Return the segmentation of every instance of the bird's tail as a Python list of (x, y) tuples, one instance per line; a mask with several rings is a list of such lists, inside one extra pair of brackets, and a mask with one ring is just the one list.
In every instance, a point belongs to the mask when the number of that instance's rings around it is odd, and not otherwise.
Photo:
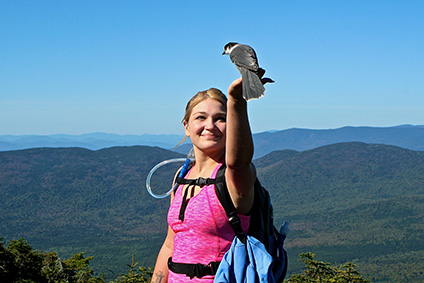
[(249, 70), (244, 68), (239, 68), (240, 72), (242, 76), (242, 85), (243, 97), (248, 101), (252, 99), (256, 99), (261, 97), (265, 94), (265, 89), (260, 79), (257, 74)]

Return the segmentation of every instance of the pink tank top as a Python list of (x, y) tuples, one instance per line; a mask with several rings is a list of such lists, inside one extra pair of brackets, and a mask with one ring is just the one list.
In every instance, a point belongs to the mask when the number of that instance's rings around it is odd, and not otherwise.
[[(216, 195), (214, 185), (204, 186), (199, 193), (190, 199), (184, 213), (184, 221), (179, 220), (180, 210), (183, 198), (182, 193), (182, 189), (183, 185), (180, 185), (171, 204), (168, 214), (168, 223), (175, 233), (172, 261), (182, 263), (196, 263), (207, 264), (214, 261), (221, 261), (223, 256), (230, 247), (235, 235), (233, 230), (229, 223), (228, 218)], [(191, 279), (183, 274), (177, 274), (169, 271), (168, 282), (213, 282), (214, 276), (205, 276), (201, 278), (196, 278)], [(251, 216), (239, 215), (243, 231), (247, 233)], [(215, 178), (219, 168), (223, 164), (219, 164), (213, 172), (211, 178)]]

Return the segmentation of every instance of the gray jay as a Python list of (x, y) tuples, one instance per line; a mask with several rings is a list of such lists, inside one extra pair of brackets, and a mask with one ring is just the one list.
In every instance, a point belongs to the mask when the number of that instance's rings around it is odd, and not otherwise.
[(241, 74), (242, 78), (242, 87), (243, 97), (248, 101), (255, 98), (259, 98), (263, 96), (265, 92), (265, 89), (262, 83), (275, 82), (268, 78), (261, 79), (265, 72), (265, 70), (259, 67), (257, 57), (255, 51), (250, 46), (237, 43), (233, 42), (228, 42), (224, 47), (224, 51), (221, 55), (229, 55), (231, 60), (236, 66)]

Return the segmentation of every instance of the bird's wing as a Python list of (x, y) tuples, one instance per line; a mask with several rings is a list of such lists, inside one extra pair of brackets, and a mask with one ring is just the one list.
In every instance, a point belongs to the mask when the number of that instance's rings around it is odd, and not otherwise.
[(259, 68), (257, 59), (255, 51), (250, 47), (246, 45), (241, 45), (237, 46), (231, 51), (230, 56), (231, 61), (237, 66), (246, 68), (252, 71), (257, 72)]

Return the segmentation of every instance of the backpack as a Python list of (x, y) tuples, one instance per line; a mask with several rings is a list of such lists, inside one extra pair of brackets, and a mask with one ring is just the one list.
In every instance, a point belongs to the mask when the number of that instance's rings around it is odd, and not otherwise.
[[(246, 248), (245, 254), (248, 255), (247, 247), (252, 238), (256, 245), (256, 240), (261, 243), (271, 257), (268, 258), (271, 262), (270, 270), (272, 271), (273, 282), (279, 283), (283, 281), (287, 271), (287, 254), (283, 246), (286, 233), (281, 233), (276, 229), (273, 223), (273, 209), (269, 193), (260, 183), (257, 178), (254, 187), (254, 202), (250, 213), (251, 217), (247, 235), (243, 232), (240, 220), (237, 214), (236, 209), (231, 199), (225, 180), (225, 171), (226, 167), (224, 163), (218, 171), (215, 179), (208, 178), (188, 179), (184, 179), (181, 171), (174, 183), (185, 184), (207, 185), (214, 184), (217, 196), (227, 215), (230, 223), (236, 235), (236, 240), (244, 244)], [(285, 228), (287, 233), (288, 226), (283, 226), (283, 231)], [(183, 168), (186, 173), (190, 168)], [(232, 247), (236, 245), (234, 240)]]

